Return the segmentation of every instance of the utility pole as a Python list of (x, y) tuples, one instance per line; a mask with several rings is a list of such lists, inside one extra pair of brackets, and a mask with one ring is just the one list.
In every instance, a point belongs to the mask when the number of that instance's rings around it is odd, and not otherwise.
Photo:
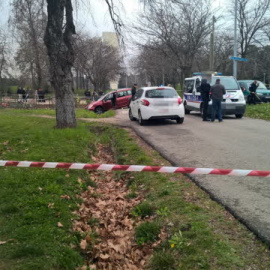
[[(235, 0), (235, 10), (234, 27), (234, 57), (237, 57), (237, 0)], [(237, 61), (235, 60), (233, 60), (233, 75), (237, 81)]]
[(215, 16), (213, 16), (212, 21), (212, 32), (210, 36), (210, 63), (209, 67), (210, 71), (214, 71), (214, 37), (215, 27), (215, 23), (216, 21)]

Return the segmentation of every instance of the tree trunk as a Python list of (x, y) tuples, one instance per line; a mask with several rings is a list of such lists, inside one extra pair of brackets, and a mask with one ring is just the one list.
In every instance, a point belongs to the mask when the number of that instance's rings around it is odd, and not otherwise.
[[(61, 128), (76, 127), (75, 104), (73, 89), (73, 78), (71, 68), (74, 62), (74, 54), (72, 44), (72, 35), (75, 34), (75, 27), (73, 22), (72, 7), (71, 0), (47, 0), (48, 20), (44, 40), (47, 48), (50, 64), (51, 83), (55, 90), (56, 100), (56, 116), (57, 128)], [(66, 20), (64, 21), (64, 14)]]

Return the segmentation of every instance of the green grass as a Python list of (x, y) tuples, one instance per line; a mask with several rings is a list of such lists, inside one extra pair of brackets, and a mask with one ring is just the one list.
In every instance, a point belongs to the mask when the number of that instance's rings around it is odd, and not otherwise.
[[(78, 246), (80, 240), (72, 231), (72, 212), (77, 208), (78, 200), (75, 195), (80, 191), (77, 179), (81, 178), (89, 185), (95, 186), (88, 178), (87, 172), (83, 171), (49, 170), (35, 168), (29, 169), (4, 167), (0, 167), (0, 241), (8, 241), (0, 247), (0, 270), (19, 269), (74, 269), (84, 261), (78, 249), (71, 248), (73, 244)], [(66, 162), (90, 162), (89, 153), (95, 150), (94, 144), (103, 138), (102, 134), (98, 137), (87, 129), (85, 125), (81, 124), (75, 129), (58, 130), (53, 128), (54, 120), (23, 116), (15, 117), (13, 113), (0, 113), (0, 159), (7, 160), (61, 161)], [(67, 200), (61, 198), (61, 195), (69, 195), (71, 199)], [(62, 228), (57, 226), (58, 222), (63, 224)], [(53, 207), (48, 206), (53, 203)]]
[(247, 105), (246, 108), (245, 116), (253, 118), (266, 120), (270, 121), (270, 103), (261, 103), (263, 104), (251, 105)]
[[(212, 200), (192, 182), (182, 175), (169, 175), (163, 174), (142, 172), (144, 173), (130, 173), (133, 177), (128, 183), (130, 187), (137, 186), (136, 193), (142, 192), (146, 198), (144, 204), (149, 204), (157, 209), (156, 213), (161, 213), (154, 216), (153, 222), (160, 225), (165, 228), (168, 235), (168, 240), (176, 241), (177, 244), (173, 247), (166, 241), (156, 248), (149, 266), (150, 270), (161, 269), (251, 269), (270, 269), (270, 256), (268, 248), (256, 239), (254, 235), (236, 220), (221, 206)], [(113, 134), (111, 143), (114, 149), (115, 155), (117, 159), (117, 163), (129, 164), (159, 165), (165, 161), (154, 151), (150, 154), (145, 152), (137, 146), (135, 142), (126, 134), (116, 129), (111, 131)], [(149, 238), (147, 234), (148, 229), (139, 229), (140, 233), (138, 237), (138, 227), (136, 237), (140, 244)]]
[[(30, 110), (24, 109), (5, 109), (1, 110), (2, 113), (15, 114), (25, 114), (40, 115), (44, 115), (55, 116), (55, 110), (53, 109), (28, 109)], [(88, 111), (84, 109), (77, 108), (76, 111), (76, 117), (79, 118), (106, 118), (110, 117), (115, 116), (115, 111), (113, 110), (106, 111), (105, 113), (101, 114), (97, 114), (91, 111)]]
[[(165, 229), (168, 236), (166, 241), (156, 248), (149, 266), (150, 270), (163, 269), (270, 269), (270, 256), (268, 248), (255, 238), (255, 236), (237, 221), (221, 206), (214, 202), (202, 191), (183, 175), (170, 175), (144, 172), (140, 173), (115, 172), (116, 178), (124, 177), (129, 185), (131, 193), (145, 195), (144, 204), (153, 207), (158, 214), (153, 216), (150, 222), (143, 223), (136, 227), (136, 238), (140, 244), (154, 241), (161, 226)], [(76, 209), (79, 202), (76, 195), (84, 185), (80, 185), (77, 181), (79, 177), (85, 181), (86, 185), (96, 186), (89, 179), (87, 173), (83, 171), (49, 170), (50, 169), (0, 167), (0, 241), (9, 241), (0, 246), (0, 269), (6, 270), (13, 269), (18, 270), (39, 269), (43, 270), (60, 269), (74, 269), (84, 261), (79, 249), (72, 247), (78, 245), (81, 239), (80, 235), (72, 233), (72, 212)], [(95, 144), (100, 143), (111, 146), (116, 158), (115, 163), (130, 164), (158, 165), (165, 162), (156, 152), (144, 152), (129, 135), (127, 131), (117, 128), (97, 123), (84, 124), (80, 122), (76, 129), (57, 130), (53, 128), (54, 120), (22, 115), (18, 117), (11, 111), (3, 110), (0, 114), (0, 159), (9, 160), (23, 160), (77, 162), (91, 162), (89, 155), (96, 153)], [(99, 226), (99, 220), (89, 220), (93, 226)], [(61, 199), (61, 195), (70, 195), (70, 200)], [(57, 226), (58, 221), (63, 224), (63, 229)], [(53, 208), (47, 206), (53, 203)], [(155, 231), (154, 237), (150, 234)], [(176, 243), (172, 248), (171, 243)]]
[(158, 223), (154, 222), (146, 222), (142, 223), (136, 228), (135, 235), (136, 242), (140, 245), (147, 243), (152, 243), (158, 239), (158, 236), (160, 232), (161, 227)]

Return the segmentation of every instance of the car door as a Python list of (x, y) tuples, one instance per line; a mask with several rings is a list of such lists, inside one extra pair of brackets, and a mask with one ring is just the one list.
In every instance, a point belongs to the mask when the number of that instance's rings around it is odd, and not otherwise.
[(121, 91), (117, 92), (117, 94), (116, 108), (119, 108), (117, 109), (125, 107), (126, 104), (125, 99), (125, 91)]
[(105, 111), (106, 109), (106, 111), (111, 109), (112, 107), (112, 105), (113, 93), (109, 93), (109, 94), (105, 96), (103, 100), (103, 104), (102, 106)]
[(186, 101), (187, 109), (194, 110), (194, 99), (195, 93), (194, 91), (195, 79), (186, 79), (184, 83), (184, 97)]
[(200, 110), (200, 106), (202, 101), (200, 90), (200, 88), (201, 82), (199, 78), (197, 78), (195, 82), (195, 86), (193, 90), (193, 95), (194, 107), (197, 109), (195, 110)]
[(140, 99), (142, 95), (144, 90), (143, 89), (139, 89), (136, 93), (133, 99), (130, 104), (130, 107), (132, 111), (132, 115), (136, 118), (138, 118), (138, 113), (140, 105)]

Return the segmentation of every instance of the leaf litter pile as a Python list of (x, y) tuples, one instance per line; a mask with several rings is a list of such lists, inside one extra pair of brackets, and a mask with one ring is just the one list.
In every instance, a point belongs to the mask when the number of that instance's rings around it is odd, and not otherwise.
[[(134, 238), (134, 227), (135, 223), (130, 214), (133, 208), (143, 200), (142, 194), (133, 199), (127, 199), (126, 196), (129, 192), (126, 183), (127, 179), (122, 178), (116, 180), (113, 172), (106, 172), (90, 171), (89, 175), (92, 181), (96, 182), (97, 188), (88, 186), (86, 191), (83, 191), (80, 196), (83, 201), (79, 209), (76, 213), (80, 218), (74, 222), (74, 230), (81, 233), (84, 237), (80, 243), (80, 247), (85, 256), (86, 260), (85, 265), (78, 269), (83, 270), (90, 266), (90, 269), (104, 269), (108, 270), (123, 269), (135, 270), (144, 268), (153, 252), (153, 248), (161, 242), (161, 238), (158, 242), (150, 245), (138, 246)], [(98, 158), (92, 157), (95, 162), (113, 164), (113, 154), (110, 148), (100, 144), (97, 145), (98, 153)], [(136, 225), (140, 224), (140, 220), (136, 220)]]

